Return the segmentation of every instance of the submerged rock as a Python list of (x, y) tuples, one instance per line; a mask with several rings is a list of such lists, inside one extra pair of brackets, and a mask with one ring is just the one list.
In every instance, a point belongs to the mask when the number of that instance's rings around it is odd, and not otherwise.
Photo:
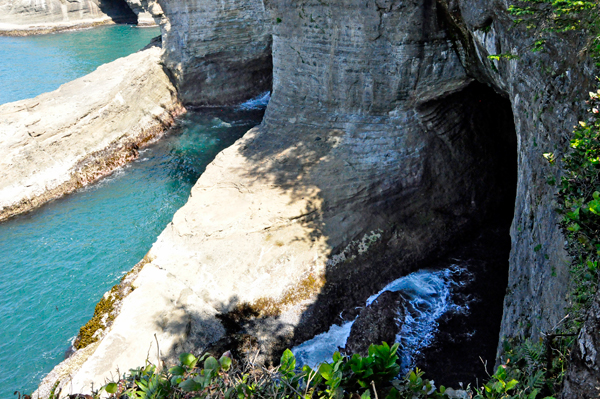
[(401, 292), (394, 292), (386, 291), (379, 296), (372, 304), (363, 308), (352, 326), (351, 332), (346, 344), (345, 351), (349, 354), (360, 354), (364, 356), (368, 355), (368, 349), (371, 344), (380, 345), (383, 341), (391, 345), (396, 342), (396, 337), (400, 331), (405, 309), (403, 304), (405, 301)]
[(93, 73), (63, 85), (57, 90), (34, 98), (0, 105), (0, 165), (3, 175), (0, 185), (0, 220), (29, 210), (90, 183), (110, 173), (116, 168), (137, 157), (138, 149), (160, 136), (174, 121), (174, 117), (184, 112), (173, 86), (160, 65), (160, 48), (154, 47), (101, 66)]

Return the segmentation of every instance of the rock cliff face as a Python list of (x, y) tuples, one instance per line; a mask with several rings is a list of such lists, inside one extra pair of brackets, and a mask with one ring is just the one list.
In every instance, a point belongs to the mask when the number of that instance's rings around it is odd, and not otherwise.
[(159, 63), (160, 49), (154, 47), (104, 65), (91, 74), (64, 85), (54, 92), (43, 94), (35, 98), (11, 103), (0, 106), (0, 167), (4, 173), (0, 185), (0, 220), (33, 208), (41, 204), (85, 185), (111, 172), (117, 167), (136, 157), (138, 148), (160, 136), (174, 121), (173, 117), (184, 111), (177, 98), (175, 90)]
[(192, 0), (188, 1), (170, 0), (159, 0), (166, 17), (162, 21), (164, 54), (163, 61), (174, 76), (181, 99), (185, 104), (200, 105), (212, 105), (237, 104), (271, 89), (271, 46), (270, 21), (262, 1), (252, 0)]
[[(138, 288), (123, 301), (122, 313), (85, 365), (71, 376), (74, 391), (85, 389), (94, 381), (96, 385), (118, 367), (123, 370), (144, 362), (155, 333), (159, 336), (161, 353), (168, 358), (184, 349), (200, 350), (225, 333), (216, 315), (227, 313), (245, 303), (271, 309), (260, 322), (247, 328), (266, 352), (275, 337), (289, 343), (298, 325), (305, 335), (326, 328), (331, 319), (320, 319), (338, 304), (327, 301), (324, 293), (345, 289), (352, 282), (365, 286), (353, 299), (361, 301), (394, 278), (417, 268), (418, 262), (450, 247), (457, 234), (475, 226), (514, 193), (509, 183), (514, 180), (515, 135), (510, 114), (491, 90), (471, 82), (433, 1), (380, 5), (347, 0), (325, 8), (319, 1), (269, 3), (273, 25), (273, 94), (264, 123), (217, 157), (193, 188), (190, 199), (155, 243), (135, 284)], [(171, 10), (163, 1), (162, 8), (173, 25)], [(395, 259), (377, 259), (378, 251)], [(150, 309), (148, 315), (134, 311), (141, 308)], [(371, 255), (372, 262), (361, 262)], [(497, 152), (507, 158), (493, 156)]]
[(23, 36), (31, 34), (44, 34), (69, 29), (83, 28), (114, 23), (128, 23), (144, 25), (155, 25), (153, 14), (158, 13), (158, 9), (153, 13), (152, 8), (156, 2), (149, 0), (128, 0), (81, 0), (70, 1), (58, 0), (0, 0), (0, 35), (17, 36)]
[[(532, 53), (533, 33), (521, 26), (516, 28), (507, 12), (508, 2), (500, 0), (489, 2), (463, 0), (444, 5), (458, 42), (470, 44), (461, 45), (464, 62), (472, 76), (489, 83), (509, 98), (513, 109), (518, 145), (518, 180), (513, 223), (511, 229), (512, 246), (510, 260), (509, 280), (505, 302), (501, 337), (539, 337), (540, 333), (552, 331), (565, 315), (565, 307), (568, 302), (569, 260), (564, 248), (564, 238), (557, 225), (558, 216), (554, 210), (556, 188), (548, 183), (551, 177), (558, 177), (558, 167), (549, 165), (541, 155), (546, 152), (555, 152), (558, 158), (566, 150), (571, 131), (581, 113), (585, 93), (594, 87), (593, 79), (594, 73), (592, 64), (584, 51), (585, 38), (576, 34), (549, 38), (546, 52)], [(505, 53), (516, 55), (516, 60), (490, 61), (486, 56)]]
[[(230, 312), (250, 308), (255, 318), (244, 326), (263, 350), (309, 337), (327, 327), (340, 292), (346, 304), (362, 300), (390, 280), (417, 268), (420, 262), (453, 247), (457, 238), (491, 217), (507, 212), (512, 218), (509, 281), (501, 330), (501, 337), (536, 336), (552, 330), (564, 316), (569, 282), (568, 263), (553, 204), (555, 188), (547, 183), (558, 171), (541, 156), (547, 151), (561, 156), (581, 105), (582, 94), (593, 86), (593, 71), (583, 52), (585, 40), (577, 35), (549, 38), (546, 52), (531, 53), (532, 33), (512, 24), (506, 1), (454, 0), (345, 0), (329, 3), (318, 0), (274, 0), (264, 3), (256, 1), (202, 1), (178, 2), (163, 0), (165, 59), (185, 102), (196, 104), (220, 104), (238, 100), (267, 88), (272, 31), (273, 91), (264, 122), (218, 156), (194, 186), (189, 200), (154, 244), (135, 284), (137, 289), (123, 301), (121, 315), (82, 367), (71, 374), (73, 391), (85, 391), (93, 381), (96, 386), (117, 367), (123, 370), (143, 363), (157, 334), (161, 353), (152, 347), (149, 358), (171, 358), (180, 350), (200, 351), (223, 336)], [(486, 56), (510, 52), (519, 58), (492, 61)]]
[(129, 7), (135, 14), (137, 17), (137, 26), (152, 26), (156, 25), (160, 22), (163, 17), (163, 12), (160, 6), (157, 1), (153, 0), (126, 0)]

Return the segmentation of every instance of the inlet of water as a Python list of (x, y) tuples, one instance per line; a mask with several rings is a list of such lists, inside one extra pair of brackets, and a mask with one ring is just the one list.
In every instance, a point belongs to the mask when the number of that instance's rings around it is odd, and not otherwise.
[[(457, 304), (453, 297), (454, 288), (469, 284), (472, 280), (467, 270), (456, 265), (442, 270), (421, 270), (398, 279), (390, 283), (379, 292), (369, 297), (365, 305), (370, 306), (384, 291), (400, 292), (405, 300), (404, 309), (398, 311), (398, 322), (402, 326), (395, 340), (400, 344), (399, 351), (403, 373), (414, 366), (415, 356), (432, 342), (437, 331), (437, 320), (443, 315), (449, 313), (468, 313), (469, 308), (467, 303)], [(327, 331), (295, 347), (292, 351), (300, 363), (314, 367), (318, 364), (331, 359), (332, 354), (340, 348), (344, 348), (351, 331), (354, 320), (338, 325), (334, 325)]]
[(55, 90), (61, 85), (92, 72), (99, 66), (139, 50), (148, 44), (151, 38), (161, 35), (159, 27), (147, 28), (140, 28), (130, 25), (112, 25), (91, 29), (36, 36), (20, 37), (0, 37), (0, 104), (34, 97), (40, 94)]
[(262, 110), (238, 110), (225, 111), (207, 110), (188, 113), (167, 137), (140, 152), (139, 159), (117, 171), (97, 184), (45, 205), (40, 209), (14, 218), (0, 224), (0, 251), (2, 255), (0, 289), (0, 397), (7, 398), (16, 390), (32, 392), (42, 377), (64, 358), (65, 351), (80, 328), (92, 316), (95, 305), (101, 297), (127, 271), (142, 258), (178, 208), (186, 202), (193, 184), (219, 151), (229, 146), (250, 128), (261, 121)]

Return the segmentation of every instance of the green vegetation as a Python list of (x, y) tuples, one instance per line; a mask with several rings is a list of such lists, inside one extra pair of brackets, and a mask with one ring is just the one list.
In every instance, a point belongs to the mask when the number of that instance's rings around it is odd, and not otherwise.
[(564, 157), (563, 164), (564, 174), (562, 178), (559, 195), (559, 212), (563, 215), (562, 224), (568, 240), (567, 250), (573, 259), (571, 271), (573, 283), (572, 300), (568, 329), (572, 332), (578, 331), (583, 321), (585, 313), (597, 291), (598, 279), (598, 262), (600, 258), (600, 142), (600, 109), (599, 89), (597, 93), (589, 92), (588, 111), (589, 120), (585, 122), (581, 121), (575, 128), (570, 144), (572, 150)]
[(515, 17), (515, 24), (525, 24), (527, 28), (535, 30), (536, 39), (532, 46), (533, 51), (543, 50), (546, 43), (548, 33), (562, 33), (579, 30), (587, 33), (590, 38), (585, 50), (598, 62), (600, 62), (600, 23), (597, 18), (600, 7), (600, 0), (520, 0), (509, 7), (508, 11)]
[[(470, 386), (460, 390), (435, 386), (434, 381), (424, 378), (424, 372), (418, 369), (412, 370), (401, 378), (397, 378), (400, 371), (397, 343), (390, 347), (386, 342), (381, 345), (371, 345), (366, 356), (354, 355), (350, 357), (335, 352), (331, 361), (320, 364), (315, 369), (305, 366), (300, 369), (296, 367), (296, 360), (290, 349), (284, 352), (278, 367), (269, 369), (251, 364), (240, 365), (227, 351), (219, 360), (207, 354), (199, 358), (189, 353), (179, 355), (179, 365), (161, 370), (147, 362), (146, 366), (131, 370), (116, 381), (110, 382), (87, 398), (97, 399), (104, 391), (110, 398), (129, 399), (206, 399), (210, 398), (235, 399), (255, 398), (260, 399), (371, 399), (434, 399), (449, 398), (482, 399), (554, 399), (546, 393), (554, 393), (564, 373), (564, 356), (547, 357), (548, 345), (525, 343), (514, 349), (506, 348), (506, 353), (510, 355), (510, 360), (498, 367), (496, 371), (483, 386), (474, 388)], [(58, 380), (52, 388), (50, 399), (58, 398), (61, 392)], [(71, 397), (84, 397), (78, 394)]]

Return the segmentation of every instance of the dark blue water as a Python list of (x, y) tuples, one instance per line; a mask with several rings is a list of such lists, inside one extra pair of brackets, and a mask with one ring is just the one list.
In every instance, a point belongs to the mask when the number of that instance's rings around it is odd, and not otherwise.
[(0, 398), (12, 397), (13, 390), (33, 391), (42, 377), (64, 358), (65, 351), (80, 328), (92, 316), (95, 305), (104, 293), (146, 254), (159, 234), (171, 220), (174, 212), (186, 202), (193, 184), (219, 151), (230, 145), (251, 127), (259, 123), (262, 116), (262, 111), (246, 111), (228, 112), (204, 111), (187, 114), (168, 136), (140, 153), (140, 158), (95, 185), (50, 203), (35, 211), (12, 219), (0, 224), (0, 275), (4, 277), (0, 281)]
[(93, 71), (100, 65), (130, 54), (139, 50), (148, 44), (150, 39), (160, 34), (160, 28), (140, 28), (130, 25), (111, 25), (92, 29), (28, 37), (0, 37), (0, 104), (34, 97), (42, 93), (56, 90), (60, 85), (85, 75)]

